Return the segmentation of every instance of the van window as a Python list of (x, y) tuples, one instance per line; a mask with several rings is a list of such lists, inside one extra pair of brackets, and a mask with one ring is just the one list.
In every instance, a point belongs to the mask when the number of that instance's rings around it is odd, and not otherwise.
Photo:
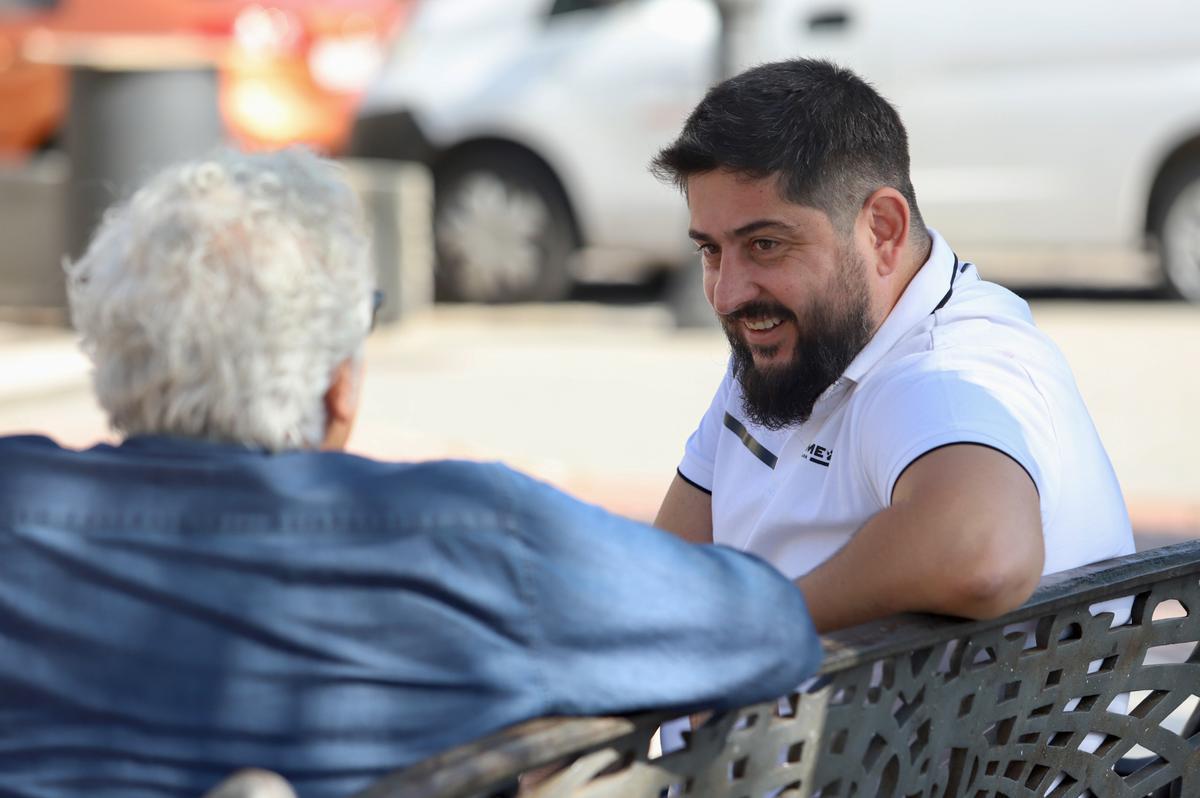
[(54, 9), (60, 4), (60, 0), (0, 0), (0, 14), (29, 12), (34, 11), (49, 11)]
[(555, 1), (548, 15), (553, 16), (578, 11), (600, 9), (614, 5), (623, 0), (555, 0)]

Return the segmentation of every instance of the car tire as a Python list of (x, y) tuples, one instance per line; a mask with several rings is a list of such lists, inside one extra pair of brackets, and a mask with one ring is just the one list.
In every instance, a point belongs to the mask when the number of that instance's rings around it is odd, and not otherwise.
[(1171, 297), (1200, 303), (1200, 161), (1192, 161), (1175, 170), (1167, 176), (1162, 186), (1154, 228), (1158, 240), (1163, 292)]
[(565, 298), (573, 285), (568, 262), (580, 243), (566, 199), (556, 179), (541, 162), (526, 152), (504, 148), (482, 148), (460, 154), (435, 169), (434, 237), (437, 258), (436, 285), (438, 299), (492, 303), (559, 300)]

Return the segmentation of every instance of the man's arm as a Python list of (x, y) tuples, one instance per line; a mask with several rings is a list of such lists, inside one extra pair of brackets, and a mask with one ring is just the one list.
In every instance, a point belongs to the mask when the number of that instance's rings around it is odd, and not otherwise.
[(838, 553), (796, 582), (803, 592), (819, 633), (842, 628), (900, 612), (923, 611), (973, 618), (993, 618), (1017, 607), (1029, 597), (1040, 579), (1044, 556), (1039, 499), (1033, 480), (1015, 460), (991, 448), (969, 444), (956, 444), (934, 450), (915, 460), (896, 481), (891, 506), (872, 517)]
[(670, 532), (687, 541), (695, 543), (713, 543), (711, 494), (693, 486), (677, 472), (664, 498), (654, 522), (657, 528)]
[(529, 648), (530, 678), (539, 681), (551, 712), (561, 714), (600, 714), (670, 706), (683, 712), (703, 708), (731, 708), (785, 694), (814, 672), (821, 659), (821, 646), (804, 603), (803, 591), (762, 559), (721, 546), (693, 546), (670, 534), (589, 506), (524, 476), (507, 471), (513, 487), (513, 533), (522, 543), (523, 563), (508, 570), (521, 581), (520, 595), (529, 615), (520, 623), (520, 638)]

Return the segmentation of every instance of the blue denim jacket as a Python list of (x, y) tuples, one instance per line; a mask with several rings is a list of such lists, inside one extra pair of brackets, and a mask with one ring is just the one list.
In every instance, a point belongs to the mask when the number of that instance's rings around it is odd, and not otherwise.
[(232, 446), (162, 438), (141, 438), (79, 452), (62, 449), (44, 437), (0, 437), (0, 796), (197, 796), (240, 765), (273, 768), (293, 781), (303, 798), (347, 795), (385, 772), (533, 716), (619, 713), (649, 708), (733, 707), (783, 694), (816, 669), (821, 652), (800, 592), (766, 563), (728, 548), (692, 545), (578, 501), (501, 465), (452, 462), (385, 464), (345, 454), (298, 452), (273, 455)]

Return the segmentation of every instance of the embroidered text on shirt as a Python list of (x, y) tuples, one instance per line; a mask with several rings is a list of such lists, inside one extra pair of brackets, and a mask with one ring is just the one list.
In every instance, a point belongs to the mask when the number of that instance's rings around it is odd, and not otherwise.
[(803, 459), (825, 467), (828, 467), (832, 458), (832, 450), (815, 444), (810, 444), (806, 449)]

